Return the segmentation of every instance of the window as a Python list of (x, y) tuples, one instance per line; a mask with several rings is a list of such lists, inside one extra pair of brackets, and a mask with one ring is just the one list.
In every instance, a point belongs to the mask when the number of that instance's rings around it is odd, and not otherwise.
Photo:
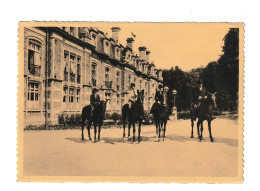
[(80, 63), (81, 65), (81, 60), (79, 56), (77, 59), (77, 83), (80, 83), (81, 81), (81, 68), (80, 65), (81, 67)]
[(80, 99), (80, 89), (77, 89), (77, 96), (76, 100), (77, 98), (76, 102), (79, 103)]
[(70, 88), (69, 93), (69, 103), (74, 103), (75, 99), (74, 101), (74, 90), (75, 92), (74, 88)]
[(131, 75), (129, 75), (128, 78), (128, 85), (130, 91), (131, 85)]
[(64, 86), (63, 89), (63, 102), (66, 103), (67, 101), (68, 91), (68, 87)]
[(107, 66), (105, 69), (105, 80), (108, 81), (109, 81), (109, 68)]
[(110, 110), (111, 106), (111, 93), (105, 92), (105, 99), (108, 100), (107, 103), (107, 110)]
[(110, 83), (109, 78), (109, 69), (107, 66), (105, 69), (105, 86), (108, 88), (112, 88), (112, 80)]
[(41, 47), (40, 43), (34, 40), (30, 40), (29, 42), (28, 55), (28, 69), (29, 73), (33, 75), (40, 76), (41, 65), (41, 61), (40, 54)]
[(28, 107), (33, 109), (38, 108), (39, 108), (39, 85), (40, 84), (36, 83), (29, 82), (28, 85), (28, 93), (27, 97), (28, 103)]
[(117, 105), (119, 105), (120, 101), (120, 96), (121, 95), (117, 94)]
[(140, 83), (139, 90), (143, 89), (142, 88), (142, 80), (140, 80)]
[(69, 109), (72, 110), (74, 109), (75, 101), (75, 88), (73, 87), (71, 88), (69, 88)]
[(96, 64), (94, 63), (92, 63), (92, 85), (95, 86), (96, 86)]
[(70, 27), (70, 34), (73, 35), (74, 35), (75, 31), (75, 27)]
[(75, 82), (75, 78), (76, 74), (75, 69), (76, 71), (75, 66), (75, 55), (70, 55), (70, 80), (71, 82)]
[(118, 92), (120, 88), (120, 73), (119, 70), (116, 74), (116, 88)]
[(116, 57), (119, 58), (119, 48), (117, 48), (116, 51)]
[(64, 58), (63, 62), (64, 70), (64, 80), (67, 81), (68, 81), (68, 77), (69, 67), (69, 62), (68, 57), (69, 53), (66, 51), (64, 51)]
[(145, 97), (147, 97), (147, 90), (148, 92), (147, 86), (147, 82), (145, 82)]
[(95, 40), (96, 38), (96, 36), (93, 32), (92, 34), (92, 39)]

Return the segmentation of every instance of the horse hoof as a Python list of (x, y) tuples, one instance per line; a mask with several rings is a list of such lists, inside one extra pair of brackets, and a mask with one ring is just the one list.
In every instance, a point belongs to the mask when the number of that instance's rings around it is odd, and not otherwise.
[(85, 140), (83, 136), (82, 139), (83, 142)]
[(215, 139), (211, 138), (211, 142), (214, 142), (214, 140)]
[(192, 136), (191, 134), (191, 138), (194, 138), (193, 134)]

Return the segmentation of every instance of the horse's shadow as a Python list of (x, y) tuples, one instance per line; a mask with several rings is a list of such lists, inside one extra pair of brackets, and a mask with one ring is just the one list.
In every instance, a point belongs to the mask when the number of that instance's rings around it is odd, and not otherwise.
[[(163, 141), (190, 142), (200, 142), (198, 138), (197, 137), (191, 138), (187, 136), (181, 136), (173, 134), (169, 134), (171, 135), (166, 135), (166, 137), (164, 138), (160, 137), (160, 142)], [(134, 144), (132, 137), (130, 139), (124, 138), (106, 137), (102, 137), (101, 140), (102, 141), (105, 143), (110, 144), (122, 143), (127, 144)], [(230, 146), (237, 147), (238, 145), (238, 141), (237, 139), (223, 138), (214, 138), (215, 142), (218, 143), (222, 143), (226, 144)], [(81, 138), (75, 137), (69, 137), (64, 139), (77, 143), (85, 144), (88, 143), (96, 143), (98, 142), (89, 141), (88, 139), (82, 140)], [(158, 142), (156, 136), (149, 137), (143, 136), (141, 136), (141, 142)], [(210, 138), (208, 137), (203, 137), (203, 142), (210, 142)], [(136, 140), (135, 142), (137, 143), (138, 141)]]
[(67, 140), (78, 143), (83, 143), (83, 144), (88, 142), (92, 142), (86, 139), (84, 140), (80, 139), (82, 138), (74, 137), (67, 137), (69, 138), (64, 138)]

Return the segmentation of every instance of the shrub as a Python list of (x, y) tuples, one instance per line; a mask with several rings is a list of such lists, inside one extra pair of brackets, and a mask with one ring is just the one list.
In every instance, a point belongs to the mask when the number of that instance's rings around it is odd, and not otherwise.
[(147, 111), (144, 112), (143, 120), (143, 124), (148, 125), (153, 123), (153, 119), (149, 112)]
[(65, 124), (65, 120), (64, 113), (62, 113), (58, 115), (58, 122), (60, 125), (64, 125)]
[(75, 125), (75, 119), (74, 114), (71, 114), (69, 118), (69, 125)]
[(114, 123), (118, 123), (116, 122), (121, 119), (121, 115), (120, 115), (117, 113), (113, 113), (112, 116), (111, 116)]
[(80, 126), (82, 121), (81, 118), (81, 114), (75, 114), (75, 124), (76, 126)]
[(108, 113), (105, 113), (104, 119), (106, 120), (107, 119), (112, 119), (112, 115)]

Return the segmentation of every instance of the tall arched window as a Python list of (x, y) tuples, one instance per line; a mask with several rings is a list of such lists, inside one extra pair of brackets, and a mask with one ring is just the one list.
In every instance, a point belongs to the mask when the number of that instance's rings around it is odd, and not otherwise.
[(139, 90), (143, 89), (142, 88), (142, 80), (140, 80), (140, 83)]
[(97, 76), (96, 67), (97, 67), (96, 63), (92, 63), (92, 71), (91, 76), (92, 74), (92, 81), (91, 79), (92, 85), (92, 86), (96, 86), (96, 74)]
[(105, 85), (107, 88), (111, 88), (111, 84), (109, 80), (109, 67), (106, 67), (105, 70)]
[(128, 78), (128, 87), (130, 91), (131, 85), (131, 75), (129, 75)]
[(40, 76), (41, 70), (41, 43), (39, 41), (32, 39), (29, 40), (28, 49), (28, 69), (29, 73), (36, 76)]
[(120, 73), (121, 72), (117, 71), (116, 76), (116, 88), (118, 92), (120, 89)]

